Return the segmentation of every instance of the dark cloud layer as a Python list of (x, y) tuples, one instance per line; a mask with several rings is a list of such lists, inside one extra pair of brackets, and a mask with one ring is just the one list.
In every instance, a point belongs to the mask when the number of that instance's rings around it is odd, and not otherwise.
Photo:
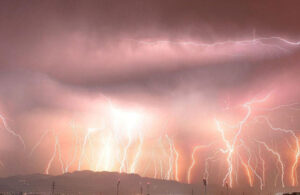
[[(114, 83), (120, 77), (129, 78), (143, 75), (147, 78), (161, 70), (165, 72), (164, 65), (158, 66), (147, 65), (143, 66), (127, 65), (120, 70), (118, 65), (122, 59), (116, 59), (120, 53), (124, 58), (124, 64), (133, 63), (155, 64), (160, 63), (186, 64), (195, 66), (207, 63), (200, 60), (187, 61), (183, 57), (172, 61), (172, 56), (166, 57), (163, 61), (148, 59), (141, 61), (139, 57), (128, 57), (127, 49), (135, 50), (131, 47), (142, 47), (138, 45), (120, 45), (124, 39), (142, 40), (146, 39), (163, 40), (191, 40), (209, 43), (219, 41), (247, 39), (252, 37), (254, 29), (257, 36), (282, 36), (292, 40), (297, 39), (300, 29), (297, 20), (299, 16), (297, 9), (299, 2), (295, 1), (286, 2), (282, 1), (266, 1), (262, 3), (258, 1), (250, 1), (246, 2), (234, 1), (221, 2), (217, 1), (191, 1), (187, 3), (183, 1), (133, 1), (122, 2), (102, 1), (33, 1), (29, 2), (15, 1), (1, 1), (1, 52), (3, 56), (1, 60), (1, 69), (22, 69), (43, 72), (61, 80), (78, 83), (102, 82), (112, 79)], [(241, 58), (237, 63), (249, 63), (251, 57)], [(132, 55), (142, 55), (137, 52)], [(100, 51), (102, 56), (97, 56)], [(172, 71), (176, 74), (178, 70)]]

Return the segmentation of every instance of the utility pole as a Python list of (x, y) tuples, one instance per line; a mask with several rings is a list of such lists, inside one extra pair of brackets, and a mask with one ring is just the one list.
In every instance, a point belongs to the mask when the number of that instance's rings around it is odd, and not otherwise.
[(192, 195), (194, 195), (194, 192), (192, 188)]
[(52, 195), (54, 195), (55, 187), (55, 182), (53, 180), (52, 185)]
[(143, 195), (143, 187), (144, 186), (140, 185), (140, 195)]
[(207, 191), (206, 189), (207, 185), (207, 181), (204, 177), (203, 182), (203, 183), (205, 191), (205, 195), (206, 195)]
[(147, 183), (147, 195), (150, 195), (149, 188), (150, 183), (148, 181)]
[(227, 195), (229, 195), (229, 187), (227, 181), (226, 183)]
[(117, 195), (119, 195), (119, 190), (120, 180), (118, 180), (117, 185)]

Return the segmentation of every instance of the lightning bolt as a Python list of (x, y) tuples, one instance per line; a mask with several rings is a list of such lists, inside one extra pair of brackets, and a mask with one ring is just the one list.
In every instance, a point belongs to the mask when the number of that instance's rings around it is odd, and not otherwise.
[(189, 166), (187, 176), (187, 180), (190, 185), (191, 182), (191, 174), (192, 170), (194, 167), (196, 163), (195, 155), (197, 151), (198, 152), (201, 149), (209, 147), (211, 144), (209, 145), (199, 145), (194, 147), (193, 150), (191, 157), (192, 161), (191, 165)]
[[(244, 141), (242, 140), (241, 139), (242, 146), (247, 150), (248, 154), (249, 158), (248, 156), (247, 166), (248, 170), (250, 168), (251, 170), (258, 179), (259, 179), (260, 183), (260, 190), (264, 189), (263, 188), (263, 180), (261, 176), (256, 172), (256, 168), (255, 170), (251, 165), (251, 160), (252, 156), (251, 153), (250, 148), (249, 148), (246, 146)], [(253, 182), (252, 177), (251, 179), (249, 176), (249, 182), (250, 184), (252, 182), (252, 186), (253, 186)], [(250, 181), (251, 180), (252, 180), (251, 182)]]
[(56, 143), (57, 147), (58, 154), (60, 165), (61, 165), (61, 169), (63, 174), (65, 173), (64, 164), (62, 157), (61, 147), (60, 144), (59, 139), (56, 135), (56, 138), (57, 142), (56, 140), (57, 145)]
[[(212, 43), (208, 43), (193, 41), (171, 41), (167, 40), (149, 41), (143, 41), (131, 39), (127, 39), (135, 42), (142, 44), (154, 46), (171, 45), (187, 46), (191, 46), (205, 48), (214, 48), (219, 46), (234, 45), (261, 45), (267, 47), (272, 47), (285, 51), (287, 50), (279, 44), (276, 43), (281, 43), (286, 45), (289, 46), (297, 47), (300, 45), (300, 41), (290, 41), (281, 37), (275, 36), (272, 37), (262, 37), (242, 40), (235, 40), (221, 41)], [(271, 44), (270, 41), (275, 41)]]
[(85, 154), (85, 150), (87, 142), (89, 137), (95, 130), (94, 128), (89, 128), (84, 138), (84, 140), (82, 146), (81, 153), (78, 164), (78, 170), (82, 169), (81, 168), (81, 166), (82, 160)]
[(293, 186), (298, 185), (297, 172), (297, 167), (300, 155), (300, 149), (299, 140), (294, 131), (292, 130), (285, 129), (276, 127), (273, 126), (268, 118), (264, 116), (259, 116), (256, 118), (259, 118), (264, 119), (270, 128), (275, 131), (278, 131), (291, 134), (292, 136), (295, 140), (296, 146), (295, 159), (292, 166), (291, 173), (291, 178), (292, 184)]
[(110, 162), (112, 161), (111, 156), (112, 156), (111, 153), (112, 153), (111, 148), (112, 136), (110, 135), (106, 141), (104, 153), (105, 159), (104, 166), (104, 170), (110, 170), (110, 166), (114, 163)]
[(174, 156), (174, 152), (172, 142), (170, 138), (169, 139), (168, 135), (166, 135), (166, 138), (169, 144), (169, 152), (170, 150), (169, 157), (169, 168), (167, 174), (167, 179), (171, 179), (172, 177), (173, 173), (172, 169), (173, 171)]
[(173, 144), (173, 148), (175, 155), (175, 180), (178, 181), (179, 181), (179, 178), (178, 173), (179, 175), (178, 170), (178, 166), (179, 154), (176, 148), (175, 149), (174, 141)]
[(127, 152), (131, 144), (132, 140), (131, 135), (128, 134), (128, 140), (127, 144), (124, 149), (124, 152), (123, 157), (121, 163), (121, 164), (119, 172), (121, 173), (123, 170), (125, 166), (125, 162), (127, 158)]
[(215, 160), (216, 157), (219, 152), (218, 150), (214, 155), (209, 157), (205, 159), (205, 169), (204, 167), (205, 170), (204, 171), (203, 178), (206, 179), (206, 180), (208, 184), (209, 173), (208, 169), (209, 165), (208, 162), (211, 161)]
[(275, 151), (271, 148), (264, 142), (263, 142), (256, 140), (256, 142), (262, 145), (277, 158), (277, 162), (280, 164), (281, 168), (281, 181), (283, 189), (285, 187), (284, 178), (284, 167), (281, 157), (279, 153)]
[[(176, 181), (179, 181), (178, 170), (178, 166), (179, 154), (175, 147), (174, 142), (172, 139), (171, 140), (167, 134), (166, 137), (166, 138), (169, 144), (169, 167), (167, 175), (167, 178), (170, 179), (174, 177)], [(173, 169), (175, 169), (175, 176), (173, 170)], [(175, 155), (175, 159), (174, 157)]]
[(0, 114), (0, 118), (6, 131), (12, 135), (18, 138), (19, 140), (22, 144), (25, 150), (25, 143), (21, 135), (12, 130), (9, 126), (4, 116)]
[(220, 122), (219, 121), (215, 119), (215, 124), (216, 122), (217, 129), (221, 134), (222, 139), (226, 146), (226, 149), (224, 150), (220, 150), (224, 153), (228, 153), (227, 158), (228, 169), (226, 174), (223, 180), (223, 186), (225, 186), (227, 180), (229, 180), (229, 185), (232, 189), (233, 179), (232, 180), (233, 169), (233, 156), (235, 149), (236, 144), (240, 135), (242, 131), (243, 127), (248, 120), (251, 114), (252, 109), (251, 106), (256, 103), (260, 103), (266, 101), (269, 97), (272, 94), (268, 94), (268, 95), (261, 99), (254, 99), (244, 104), (243, 107), (247, 109), (247, 112), (245, 116), (238, 124), (238, 129), (233, 139), (232, 144), (230, 144), (230, 142), (225, 136), (224, 130), (221, 126)]
[(143, 138), (140, 132), (139, 137), (139, 142), (140, 140), (139, 144), (138, 149), (134, 158), (133, 162), (131, 166), (130, 172), (133, 173), (134, 173), (136, 169), (136, 165), (141, 153), (142, 149), (143, 142)]
[(262, 158), (261, 153), (261, 148), (259, 144), (259, 158), (262, 163), (262, 175), (263, 185), (265, 185), (265, 160)]
[[(79, 139), (76, 131), (75, 136), (75, 147), (73, 156), (71, 160), (67, 164), (65, 168), (65, 172), (68, 172), (70, 167), (71, 166), (75, 163), (78, 151)], [(73, 124), (71, 125), (72, 129), (75, 129), (75, 124)]]
[(58, 143), (58, 139), (56, 136), (55, 139), (54, 150), (50, 159), (48, 162), (45, 172), (45, 174), (49, 174), (49, 169), (50, 169), (53, 162), (55, 158), (57, 151)]
[(246, 163), (241, 159), (242, 164), (244, 167), (246, 171), (249, 183), (250, 186), (253, 187), (253, 181), (250, 169), (247, 163)]
[(296, 102), (288, 104), (283, 104), (275, 107), (262, 109), (268, 111), (273, 111), (286, 108), (286, 109), (295, 110), (300, 110), (300, 108), (298, 108), (300, 105), (300, 103)]
[(49, 131), (50, 130), (48, 130), (44, 131), (44, 132), (38, 141), (33, 147), (30, 152), (29, 156), (31, 156), (37, 148), (42, 142), (44, 138), (45, 138)]
[(155, 160), (153, 160), (154, 168), (154, 178), (157, 179), (157, 164)]
[(163, 177), (163, 169), (162, 160), (159, 160), (160, 170), (160, 174), (162, 180)]

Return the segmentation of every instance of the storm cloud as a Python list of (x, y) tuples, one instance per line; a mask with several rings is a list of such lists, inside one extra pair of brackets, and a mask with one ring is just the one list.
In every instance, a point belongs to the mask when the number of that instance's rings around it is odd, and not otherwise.
[[(1, 134), (5, 140), (1, 145), (0, 158), (3, 163), (1, 174), (5, 176), (22, 173), (43, 172), (52, 149), (53, 137), (48, 138), (31, 160), (35, 165), (22, 162), (45, 130), (56, 130), (63, 134), (67, 132), (61, 144), (69, 151), (73, 148), (70, 133), (70, 121), (80, 121), (83, 129), (99, 121), (95, 116), (105, 113), (102, 109), (108, 101), (127, 107), (141, 107), (145, 110), (155, 113), (156, 119), (155, 125), (150, 125), (155, 131), (174, 135), (175, 142), (181, 147), (182, 165), (188, 164), (192, 145), (197, 142), (206, 142), (205, 136), (210, 135), (211, 126), (207, 124), (213, 118), (221, 115), (226, 107), (235, 107), (255, 97), (260, 97), (270, 93), (275, 94), (267, 106), (299, 101), (299, 70), (300, 50), (299, 1), (232, 1), (202, 0), (182, 1), (178, 0), (110, 1), (0, 1), (0, 113), (7, 118), (9, 125), (25, 139), (26, 147), (23, 152), (17, 139), (3, 130)], [(184, 175), (187, 169), (183, 167), (180, 176), (186, 181)], [(59, 173), (58, 162), (56, 162), (54, 173)], [(152, 139), (154, 137), (149, 132), (145, 133)], [(70, 158), (68, 153), (65, 158)]]

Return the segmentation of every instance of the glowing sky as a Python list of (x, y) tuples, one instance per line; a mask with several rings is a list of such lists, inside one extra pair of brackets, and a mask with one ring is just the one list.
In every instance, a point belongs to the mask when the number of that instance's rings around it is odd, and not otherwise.
[[(300, 181), (300, 169), (298, 163), (297, 140), (300, 136), (300, 107), (299, 72), (300, 50), (299, 1), (234, 1), (151, 1), (0, 1), (0, 113), (2, 118), (0, 136), (0, 176), (38, 172), (54, 174), (83, 169), (131, 172), (151, 177), (178, 180), (184, 182), (200, 182), (205, 176), (211, 183), (250, 186), (266, 188), (297, 185), (297, 175)], [(234, 146), (234, 138), (241, 131)]]

